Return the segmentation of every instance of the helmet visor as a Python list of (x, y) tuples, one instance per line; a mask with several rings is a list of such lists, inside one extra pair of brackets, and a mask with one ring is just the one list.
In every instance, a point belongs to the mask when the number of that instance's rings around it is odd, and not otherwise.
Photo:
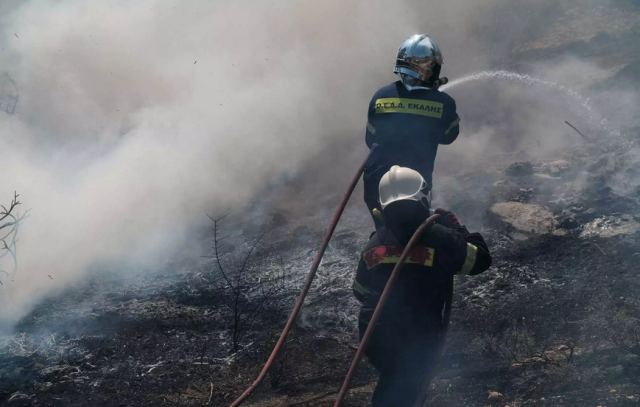
[(392, 203), (400, 201), (413, 201), (421, 203), (424, 207), (429, 207), (429, 188), (427, 183), (423, 180), (421, 185), (411, 185), (411, 181), (407, 182), (397, 182), (389, 184), (381, 184), (379, 187), (380, 204), (383, 209)]
[(438, 65), (437, 58), (433, 57), (423, 57), (421, 58), (407, 58), (398, 60), (396, 66), (397, 72), (408, 74), (406, 71), (408, 70), (415, 74), (409, 75), (425, 82), (429, 80), (433, 74), (434, 68)]

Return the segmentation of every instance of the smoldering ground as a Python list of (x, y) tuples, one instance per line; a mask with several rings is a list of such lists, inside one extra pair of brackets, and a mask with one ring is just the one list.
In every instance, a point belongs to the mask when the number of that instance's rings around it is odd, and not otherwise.
[[(31, 212), (20, 231), (18, 273), (0, 288), (0, 320), (10, 326), (44, 295), (54, 292), (81, 278), (92, 265), (109, 261), (157, 264), (179, 252), (192, 230), (207, 223), (206, 214), (241, 210), (279, 179), (307, 176), (301, 187), (278, 199), (304, 211), (317, 209), (316, 203), (338, 193), (334, 179), (344, 183), (365, 153), (362, 136), (368, 99), (375, 88), (393, 79), (390, 72), (398, 44), (412, 32), (429, 32), (439, 41), (445, 55), (444, 74), (454, 78), (469, 72), (515, 64), (511, 50), (543, 30), (544, 24), (554, 23), (563, 10), (590, 6), (592, 2), (509, 2), (496, 0), (475, 6), (463, 1), (434, 4), (410, 0), (399, 2), (260, 2), (150, 1), (130, 2), (32, 1), (3, 3), (0, 19), (2, 67), (17, 83), (21, 99), (14, 115), (0, 115), (2, 151), (1, 194), (6, 197), (16, 189)], [(517, 84), (453, 88), (463, 120), (463, 133), (457, 144), (442, 150), (438, 171), (482, 165), (489, 151), (511, 152), (524, 150), (530, 157), (568, 147), (580, 139), (561, 123), (568, 118), (585, 118), (584, 110), (572, 107), (573, 100), (552, 90), (526, 89)], [(520, 69), (584, 89), (580, 72), (601, 72), (617, 68), (559, 56), (550, 61), (531, 62)], [(634, 94), (623, 89), (625, 105), (593, 106), (603, 115), (627, 110)], [(587, 128), (600, 129), (588, 118)]]

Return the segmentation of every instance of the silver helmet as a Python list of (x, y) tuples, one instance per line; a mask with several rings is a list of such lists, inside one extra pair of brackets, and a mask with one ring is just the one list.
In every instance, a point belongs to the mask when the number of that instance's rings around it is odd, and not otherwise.
[(438, 81), (443, 59), (442, 54), (436, 42), (426, 34), (415, 34), (403, 42), (399, 49), (396, 60), (394, 71), (402, 80), (406, 85), (415, 86), (424, 86), (431, 87)]

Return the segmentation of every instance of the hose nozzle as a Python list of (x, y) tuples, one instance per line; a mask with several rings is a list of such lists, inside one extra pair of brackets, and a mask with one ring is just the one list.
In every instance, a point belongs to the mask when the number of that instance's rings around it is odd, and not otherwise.
[(447, 77), (442, 77), (434, 82), (433, 89), (437, 89), (441, 86), (447, 84), (449, 80), (448, 79)]

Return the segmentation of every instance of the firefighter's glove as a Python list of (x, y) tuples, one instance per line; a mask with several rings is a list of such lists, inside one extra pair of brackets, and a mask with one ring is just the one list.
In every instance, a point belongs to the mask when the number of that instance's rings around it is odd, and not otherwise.
[(461, 224), (457, 217), (453, 212), (447, 211), (441, 208), (435, 209), (435, 213), (440, 215), (437, 222), (446, 227), (453, 228), (460, 228)]
[(454, 229), (466, 235), (469, 233), (465, 226), (462, 225), (456, 215), (452, 212), (445, 210), (441, 208), (435, 209), (435, 213), (440, 215), (436, 222), (446, 227)]

